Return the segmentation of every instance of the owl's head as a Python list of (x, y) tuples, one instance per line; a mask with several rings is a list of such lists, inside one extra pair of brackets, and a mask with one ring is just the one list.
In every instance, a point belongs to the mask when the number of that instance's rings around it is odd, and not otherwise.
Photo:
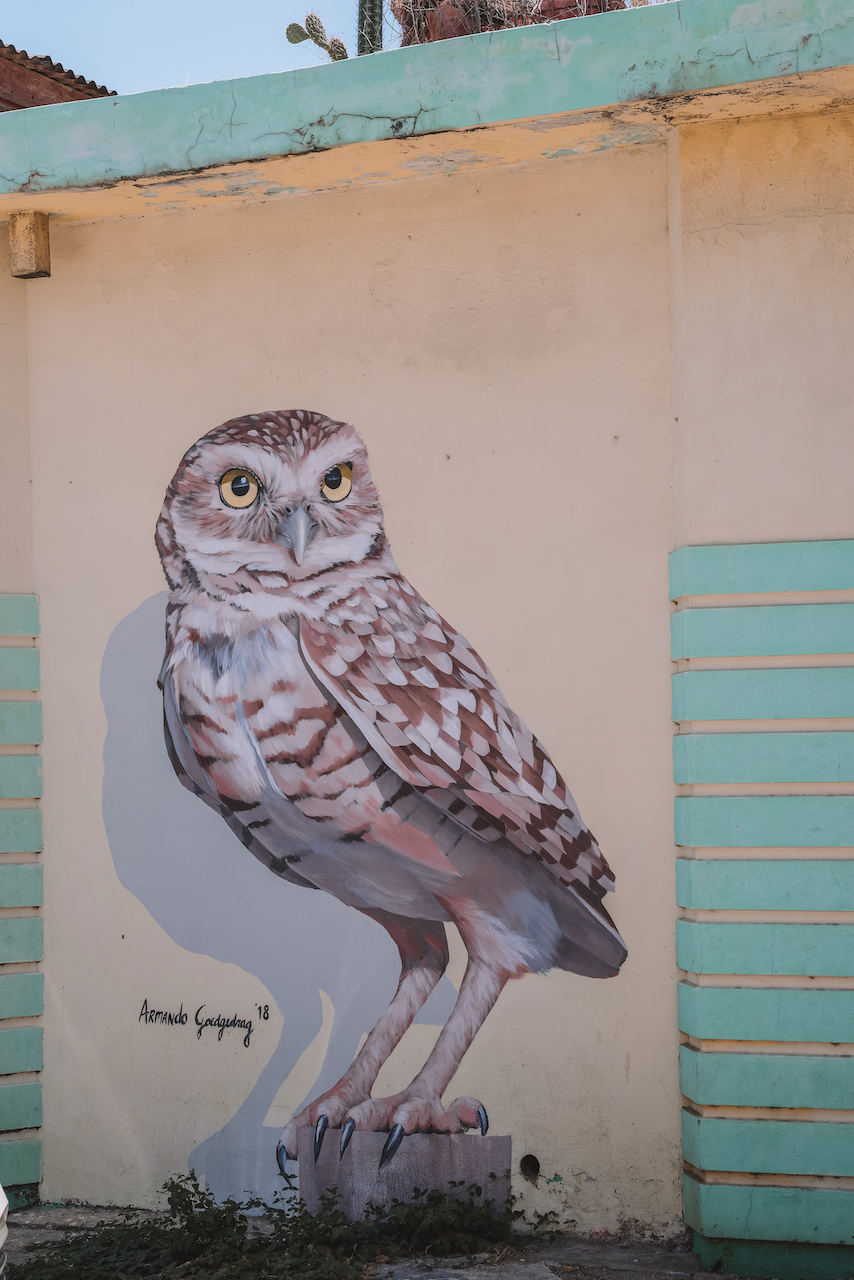
[(283, 588), (288, 582), (307, 579), (339, 565), (357, 564), (380, 555), (386, 549), (379, 498), (370, 474), (366, 448), (353, 427), (307, 410), (265, 412), (232, 420), (202, 436), (186, 453), (168, 488), (157, 529), (156, 543), (171, 587), (212, 582), (217, 594)]

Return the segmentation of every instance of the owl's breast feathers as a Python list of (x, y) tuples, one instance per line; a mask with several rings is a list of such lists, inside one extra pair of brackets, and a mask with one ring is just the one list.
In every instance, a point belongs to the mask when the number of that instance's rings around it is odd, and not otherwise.
[(446, 622), (398, 574), (382, 574), (312, 618), (293, 619), (255, 631), (250, 639), (225, 644), (215, 630), (206, 640), (181, 623), (179, 609), (170, 626), (172, 638), (164, 674), (195, 770), (215, 800), (248, 839), (270, 842), (264, 828), (281, 823), (274, 806), (285, 804), (317, 833), (334, 827), (336, 839), (392, 849), (429, 875), (456, 876), (454, 865), (426, 831), (406, 820), (406, 796), (418, 791), (444, 816), (479, 838), (485, 853), (498, 842), (536, 859), (605, 921), (611, 921), (600, 900), (614, 885), (610, 870), (545, 749), (509, 707), (490, 672), (464, 638)]

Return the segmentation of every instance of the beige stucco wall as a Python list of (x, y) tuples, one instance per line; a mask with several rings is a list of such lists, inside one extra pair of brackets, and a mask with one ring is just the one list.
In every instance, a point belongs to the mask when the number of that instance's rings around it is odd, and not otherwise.
[[(367, 441), (397, 561), (427, 598), (465, 633), (495, 670), (511, 703), (551, 749), (619, 878), (613, 911), (631, 952), (620, 978), (600, 984), (565, 974), (526, 978), (507, 989), (465, 1060), (451, 1091), (483, 1098), (495, 1132), (513, 1134), (515, 1160), (530, 1151), (553, 1182), (518, 1186), (530, 1207), (553, 1208), (580, 1230), (614, 1230), (631, 1219), (667, 1233), (680, 1217), (667, 552), (684, 542), (849, 537), (851, 118), (834, 117), (688, 128), (670, 142), (336, 193), (53, 228), (53, 278), (27, 285), (35, 588), (41, 597), (45, 779), (46, 950), (45, 1197), (153, 1204), (158, 1184), (233, 1113), (271, 1053), (281, 1019), (238, 1053), (152, 1035), (136, 1021), (143, 992), (165, 1007), (214, 989), (243, 1006), (269, 999), (256, 977), (175, 945), (116, 877), (101, 815), (101, 758), (106, 724), (97, 692), (101, 657), (114, 626), (163, 584), (151, 536), (164, 489), (185, 447), (220, 420), (269, 407), (312, 407), (354, 422)], [(380, 1086), (406, 1084), (436, 1032), (414, 1027), (382, 1074)]]
[[(0, 440), (4, 471), (10, 479), (0, 505), (0, 563), (2, 567), (2, 592), (27, 593), (32, 591), (32, 522), (30, 496), (30, 472), (27, 397), (28, 370), (26, 320), (26, 284), (5, 271), (0, 273)], [(0, 259), (7, 262), (9, 253), (7, 225), (0, 228)]]
[(852, 530), (850, 477), (854, 463), (854, 295), (850, 286), (854, 264), (854, 116), (839, 112), (787, 119), (740, 121), (681, 129), (685, 360), (683, 420), (686, 435), (688, 540), (693, 543), (847, 538)]
[[(553, 750), (621, 880), (615, 908), (633, 954), (620, 980), (599, 984), (562, 974), (523, 980), (506, 993), (463, 1065), (454, 1089), (484, 1097), (495, 1132), (512, 1132), (518, 1157), (530, 1151), (565, 1181), (542, 1193), (586, 1227), (616, 1226), (621, 1213), (661, 1224), (677, 1215), (678, 1132), (669, 775), (666, 555), (671, 545), (665, 148), (617, 151), (594, 158), (261, 205), (55, 227), (52, 280), (28, 288), (37, 587), (42, 603), (45, 723), (47, 918), (45, 1197), (148, 1201), (166, 1173), (181, 1169), (192, 1146), (224, 1123), (250, 1082), (192, 1043), (185, 1057), (136, 1022), (143, 989), (161, 1003), (225, 983), (248, 1006), (262, 999), (258, 981), (177, 948), (116, 879), (101, 819), (101, 756), (105, 726), (97, 691), (101, 654), (115, 624), (163, 584), (151, 537), (163, 491), (185, 447), (211, 426), (233, 415), (272, 406), (310, 406), (354, 421), (367, 438), (396, 556), (420, 590), (486, 654), (510, 699)], [(417, 1027), (383, 1074), (403, 1085), (430, 1033)], [(257, 1074), (274, 1039), (272, 1026), (249, 1069)]]

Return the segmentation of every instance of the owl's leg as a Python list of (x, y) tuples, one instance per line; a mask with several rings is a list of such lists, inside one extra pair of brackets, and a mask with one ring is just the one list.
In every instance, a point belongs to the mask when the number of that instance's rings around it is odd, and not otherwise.
[[(309, 1125), (316, 1130), (316, 1154), (320, 1149), (326, 1127), (339, 1127), (349, 1110), (369, 1098), (379, 1071), (442, 976), (448, 961), (448, 949), (444, 925), (434, 921), (409, 920), (378, 910), (363, 910), (387, 930), (398, 947), (401, 959), (401, 974), (395, 995), (387, 1011), (378, 1021), (351, 1065), (338, 1082), (291, 1119), (282, 1132), (277, 1153), (280, 1166), (284, 1173), (283, 1160), (296, 1157), (298, 1129)], [(342, 1154), (349, 1140), (353, 1126), (349, 1126), (342, 1137)]]
[(416, 1132), (452, 1133), (479, 1126), (483, 1134), (488, 1126), (486, 1111), (478, 1099), (460, 1096), (444, 1108), (441, 1100), (463, 1057), (508, 980), (528, 972), (524, 962), (493, 933), (470, 928), (471, 922), (455, 917), (469, 954), (469, 960), (454, 1009), (425, 1064), (408, 1087), (390, 1098), (367, 1099), (353, 1107), (345, 1114), (345, 1125), (352, 1121), (357, 1129), (390, 1132), (380, 1167), (391, 1158), (405, 1134)]

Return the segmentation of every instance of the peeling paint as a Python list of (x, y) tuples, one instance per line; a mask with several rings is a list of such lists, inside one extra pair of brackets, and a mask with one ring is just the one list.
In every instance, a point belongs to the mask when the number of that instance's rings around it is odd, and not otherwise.
[[(0, 214), (25, 206), (57, 213), (57, 194), (62, 192), (63, 217), (98, 217), (221, 200), (284, 197), (300, 192), (534, 158), (560, 159), (615, 146), (655, 141), (674, 125), (734, 115), (825, 109), (854, 103), (854, 12), (848, 0), (752, 0), (680, 0), (670, 3), (388, 51), (380, 55), (273, 75), (29, 109), (0, 115)], [(479, 145), (471, 154), (448, 145), (448, 132), (478, 131)], [(546, 150), (536, 143), (545, 132), (551, 140)]]

